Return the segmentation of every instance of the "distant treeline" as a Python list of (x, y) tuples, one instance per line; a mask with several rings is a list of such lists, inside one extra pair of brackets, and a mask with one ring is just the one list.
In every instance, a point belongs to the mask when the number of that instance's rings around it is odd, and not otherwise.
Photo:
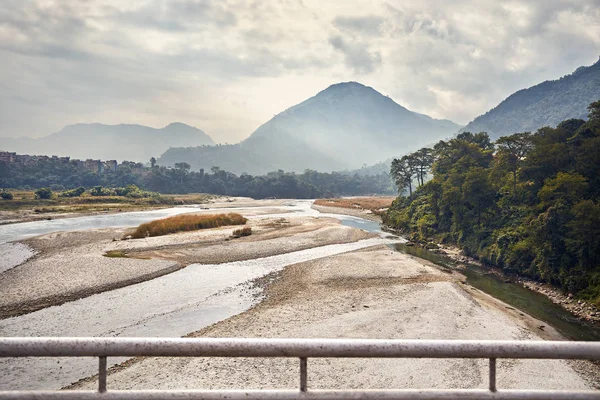
[(188, 163), (177, 163), (174, 169), (156, 165), (153, 158), (151, 167), (143, 167), (138, 164), (123, 163), (116, 171), (97, 173), (86, 170), (69, 163), (58, 162), (51, 160), (42, 160), (26, 165), (22, 165), (0, 162), (0, 188), (30, 189), (49, 188), (55, 191), (60, 191), (82, 187), (89, 189), (98, 186), (109, 187), (125, 187), (129, 185), (135, 185), (144, 190), (163, 193), (208, 193), (220, 195), (245, 196), (256, 198), (276, 197), (281, 198), (312, 198), (348, 195), (387, 194), (396, 193), (392, 182), (386, 173), (371, 175), (334, 173), (324, 173), (308, 170), (301, 174), (287, 173), (281, 170), (264, 175), (256, 176), (245, 174), (238, 176), (214, 166), (210, 172), (201, 171), (191, 171)]
[[(555, 128), (545, 127), (532, 134), (527, 132), (501, 137), (493, 144), (486, 133), (462, 133), (452, 140), (439, 142), (431, 149), (424, 149), (392, 162), (391, 172), (400, 189), (406, 189), (413, 194), (397, 198), (384, 218), (386, 223), (407, 233), (415, 240), (435, 239), (460, 245), (466, 253), (489, 265), (554, 284), (569, 292), (594, 301), (600, 307), (600, 100), (589, 105), (589, 120), (571, 119), (562, 122)], [(425, 183), (423, 178), (431, 172), (434, 178)], [(416, 180), (417, 189), (410, 187)]]

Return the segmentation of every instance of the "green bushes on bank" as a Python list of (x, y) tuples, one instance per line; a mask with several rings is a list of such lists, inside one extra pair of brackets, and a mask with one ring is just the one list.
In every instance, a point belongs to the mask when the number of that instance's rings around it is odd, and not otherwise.
[[(566, 291), (594, 301), (600, 306), (600, 117), (600, 101), (590, 104), (590, 120), (566, 120), (554, 128), (545, 127), (532, 134), (527, 132), (502, 137), (493, 144), (485, 133), (473, 134), (465, 132), (448, 141), (441, 141), (431, 149), (433, 157), (427, 168), (434, 176), (428, 183), (419, 182), (420, 186), (411, 196), (397, 198), (390, 209), (384, 216), (385, 223), (404, 232), (416, 240), (428, 238), (459, 245), (467, 254), (512, 273), (516, 273), (556, 285)], [(393, 164), (392, 174), (402, 190), (413, 181), (419, 171), (411, 170), (410, 156)]]

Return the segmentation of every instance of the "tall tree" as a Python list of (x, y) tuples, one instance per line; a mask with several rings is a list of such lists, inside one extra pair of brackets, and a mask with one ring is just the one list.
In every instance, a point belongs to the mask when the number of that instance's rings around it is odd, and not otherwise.
[(508, 166), (513, 175), (513, 197), (516, 197), (517, 189), (517, 173), (521, 161), (532, 149), (533, 145), (530, 132), (525, 132), (521, 133), (516, 133), (512, 135), (499, 138), (496, 142), (498, 149), (498, 155), (501, 161)]
[(429, 173), (434, 160), (434, 154), (433, 149), (429, 148), (423, 148), (412, 154), (414, 161), (416, 165), (417, 179), (421, 187), (424, 183), (425, 176)]
[(401, 159), (393, 159), (391, 166), (390, 174), (392, 178), (396, 184), (399, 192), (407, 188), (409, 189), (409, 195), (412, 196), (412, 181), (414, 173), (414, 159), (409, 156), (404, 155)]

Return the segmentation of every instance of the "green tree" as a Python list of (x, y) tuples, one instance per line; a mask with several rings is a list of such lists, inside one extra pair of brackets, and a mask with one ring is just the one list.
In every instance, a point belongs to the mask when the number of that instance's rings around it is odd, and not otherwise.
[(409, 196), (412, 196), (412, 181), (414, 173), (414, 167), (415, 165), (411, 157), (406, 155), (399, 159), (393, 159), (391, 166), (390, 175), (396, 184), (399, 192), (403, 191), (405, 188), (409, 188)]
[(151, 157), (150, 160), (151, 167), (153, 170), (155, 166), (157, 161), (155, 157)]
[(52, 198), (53, 193), (51, 189), (47, 188), (41, 188), (35, 191), (35, 195), (37, 199), (48, 199)]
[(499, 138), (496, 142), (498, 149), (498, 155), (501, 161), (507, 165), (513, 175), (513, 197), (516, 197), (517, 189), (517, 172), (520, 166), (521, 160), (524, 159), (531, 150), (533, 146), (530, 132), (523, 132)]

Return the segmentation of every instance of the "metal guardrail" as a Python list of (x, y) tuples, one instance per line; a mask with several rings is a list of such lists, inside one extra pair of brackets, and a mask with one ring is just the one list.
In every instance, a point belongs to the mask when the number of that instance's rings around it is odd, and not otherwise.
[[(498, 390), (496, 386), (496, 360), (500, 358), (515, 359), (569, 359), (600, 360), (600, 342), (520, 341), (468, 341), (410, 340), (314, 339), (271, 339), (191, 338), (187, 339), (147, 338), (0, 338), (0, 357), (73, 357), (88, 356), (99, 357), (98, 391), (0, 391), (0, 399), (115, 399), (194, 399), (219, 400), (298, 399), (325, 400), (358, 399), (386, 400), (391, 399), (564, 399), (575, 400), (600, 399), (600, 390), (565, 391), (551, 390)], [(107, 358), (110, 356), (207, 357), (291, 357), (299, 359), (299, 390), (111, 390), (107, 391)], [(425, 389), (421, 390), (405, 389), (383, 390), (308, 390), (308, 358), (476, 358), (489, 359), (489, 389)]]

